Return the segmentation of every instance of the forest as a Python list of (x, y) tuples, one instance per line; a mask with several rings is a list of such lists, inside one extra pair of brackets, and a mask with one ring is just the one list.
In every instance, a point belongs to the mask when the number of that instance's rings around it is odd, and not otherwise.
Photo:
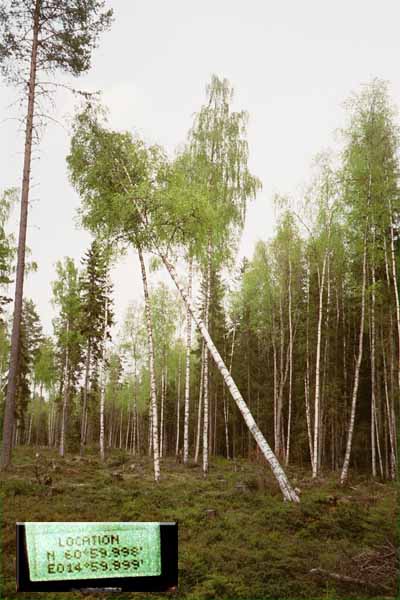
[[(238, 245), (246, 220), (246, 209), (262, 188), (262, 180), (249, 167), (248, 112), (234, 110), (234, 87), (226, 78), (212, 75), (186, 137), (173, 156), (130, 130), (113, 129), (100, 97), (81, 96), (73, 119), (66, 162), (69, 179), (80, 200), (78, 222), (93, 238), (80, 260), (56, 256), (56, 277), (50, 284), (54, 314), (52, 334), (45, 334), (37, 305), (23, 293), (24, 280), (36, 269), (34, 248), (26, 245), (31, 159), (38, 98), (41, 92), (40, 72), (81, 74), (90, 68), (90, 51), (98, 36), (111, 26), (112, 14), (101, 1), (68, 2), (71, 11), (62, 16), (55, 2), (17, 1), (0, 10), (0, 66), (7, 81), (27, 81), (23, 187), (2, 189), (0, 211), (0, 428), (2, 432), (1, 473), (5, 535), (3, 554), (14, 552), (13, 530), (16, 520), (116, 520), (180, 520), (180, 598), (394, 598), (396, 574), (396, 499), (400, 397), (400, 179), (398, 114), (387, 83), (377, 77), (350, 95), (340, 136), (342, 149), (317, 153), (298, 198), (276, 193), (271, 199), (276, 217), (273, 237), (256, 242), (252, 257), (237, 260)], [(140, 266), (143, 301), (131, 301), (121, 323), (115, 318), (112, 271), (122, 256), (132, 249)], [(11, 565), (6, 564), (2, 582), (8, 598), (14, 597)], [(206, 548), (211, 545), (221, 554), (216, 568), (207, 562)], [(9, 224), (22, 198), (18, 236)], [(229, 565), (235, 542), (243, 559)], [(249, 531), (247, 546), (237, 540), (242, 528)], [(158, 278), (162, 271), (169, 273), (170, 286)], [(254, 555), (262, 569), (250, 565)], [(326, 553), (317, 549), (325, 539)], [(273, 572), (266, 580), (261, 571)]]

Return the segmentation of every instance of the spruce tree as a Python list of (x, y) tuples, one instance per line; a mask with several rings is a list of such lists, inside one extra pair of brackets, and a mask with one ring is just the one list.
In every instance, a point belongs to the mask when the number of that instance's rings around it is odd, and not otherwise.
[[(112, 325), (113, 317), (111, 295), (111, 285), (109, 281), (109, 258), (105, 249), (97, 242), (93, 241), (82, 261), (83, 269), (80, 280), (81, 308), (81, 333), (86, 345), (85, 368), (81, 424), (80, 453), (83, 454), (86, 437), (88, 414), (88, 397), (91, 368), (95, 370), (103, 354), (104, 337), (110, 337), (109, 329)], [(107, 321), (105, 324), (105, 306), (107, 302)]]

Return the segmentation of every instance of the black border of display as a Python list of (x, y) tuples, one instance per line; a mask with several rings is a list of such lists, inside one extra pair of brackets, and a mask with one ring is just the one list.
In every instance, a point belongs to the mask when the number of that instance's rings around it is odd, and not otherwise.
[(46, 592), (71, 591), (89, 589), (95, 591), (113, 591), (105, 588), (112, 588), (119, 592), (154, 592), (173, 591), (178, 583), (178, 523), (160, 523), (161, 553), (161, 576), (115, 578), (60, 580), (34, 582), (30, 580), (25, 529), (25, 523), (16, 523), (16, 564), (17, 592)]

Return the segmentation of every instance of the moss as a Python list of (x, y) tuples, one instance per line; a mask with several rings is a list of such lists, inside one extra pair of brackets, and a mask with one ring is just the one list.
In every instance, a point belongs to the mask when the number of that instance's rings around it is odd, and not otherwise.
[[(342, 566), (339, 559), (346, 555), (346, 560), (385, 540), (395, 542), (397, 504), (394, 485), (377, 486), (367, 480), (355, 482), (354, 489), (342, 490), (333, 477), (312, 481), (308, 473), (291, 470), (290, 476), (297, 479), (302, 490), (302, 504), (294, 505), (283, 502), (277, 486), (268, 470), (262, 465), (236, 460), (237, 466), (221, 458), (213, 460), (209, 477), (205, 480), (199, 469), (186, 468), (168, 459), (163, 459), (161, 483), (153, 483), (152, 462), (146, 458), (135, 459), (120, 452), (113, 453), (106, 464), (100, 463), (92, 452), (88, 451), (84, 461), (69, 455), (63, 462), (51, 451), (41, 451), (41, 469), (51, 471), (53, 493), (33, 481), (33, 466), (35, 462), (27, 449), (17, 449), (13, 471), (5, 474), (2, 482), (4, 535), (3, 550), (7, 556), (15, 556), (15, 522), (27, 520), (179, 520), (179, 588), (174, 598), (189, 600), (216, 598), (223, 600), (293, 600), (303, 598), (315, 600), (368, 599), (368, 593), (354, 595), (354, 590), (312, 578), (309, 572), (314, 566), (337, 572)], [(12, 561), (4, 561), (4, 599), (16, 598)], [(36, 594), (35, 599), (64, 600), (60, 594)], [(142, 594), (140, 598), (152, 600), (165, 600), (165, 596)], [(80, 594), (68, 593), (66, 600), (82, 598)], [(136, 594), (122, 594), (120, 598), (138, 598)], [(237, 484), (245, 487), (247, 491), (238, 491)], [(30, 600), (30, 594), (19, 595)]]

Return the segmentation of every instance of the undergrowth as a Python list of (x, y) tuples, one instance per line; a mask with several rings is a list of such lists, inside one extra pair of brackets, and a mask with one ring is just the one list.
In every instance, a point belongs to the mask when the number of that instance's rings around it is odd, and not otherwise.
[[(213, 460), (208, 477), (204, 480), (200, 467), (177, 465), (173, 459), (164, 459), (162, 463), (162, 480), (158, 485), (154, 484), (150, 459), (114, 452), (103, 465), (95, 453), (89, 451), (83, 459), (69, 455), (63, 461), (52, 451), (40, 449), (37, 459), (32, 449), (17, 449), (12, 469), (3, 475), (1, 485), (3, 516), (3, 598), (7, 600), (18, 597), (32, 599), (32, 593), (15, 593), (15, 522), (21, 521), (179, 521), (179, 589), (173, 596), (178, 600), (261, 600), (276, 599), (342, 600), (395, 597), (395, 557), (390, 567), (380, 568), (380, 557), (388, 548), (396, 547), (396, 489), (393, 483), (382, 484), (363, 478), (354, 478), (343, 490), (338, 484), (338, 477), (332, 476), (312, 482), (309, 472), (289, 468), (288, 475), (301, 490), (301, 504), (295, 505), (283, 502), (279, 489), (267, 466), (240, 460), (233, 462), (218, 458)], [(364, 580), (367, 585), (361, 587), (309, 574), (313, 567)], [(117, 593), (111, 598), (140, 598), (165, 599), (165, 595)], [(34, 593), (35, 599), (62, 600), (62, 593)], [(381, 596), (369, 586), (371, 575), (383, 590)], [(69, 600), (81, 598), (81, 594), (69, 593), (64, 596)], [(360, 556), (371, 562), (364, 573)], [(89, 600), (99, 596), (84, 596)]]

